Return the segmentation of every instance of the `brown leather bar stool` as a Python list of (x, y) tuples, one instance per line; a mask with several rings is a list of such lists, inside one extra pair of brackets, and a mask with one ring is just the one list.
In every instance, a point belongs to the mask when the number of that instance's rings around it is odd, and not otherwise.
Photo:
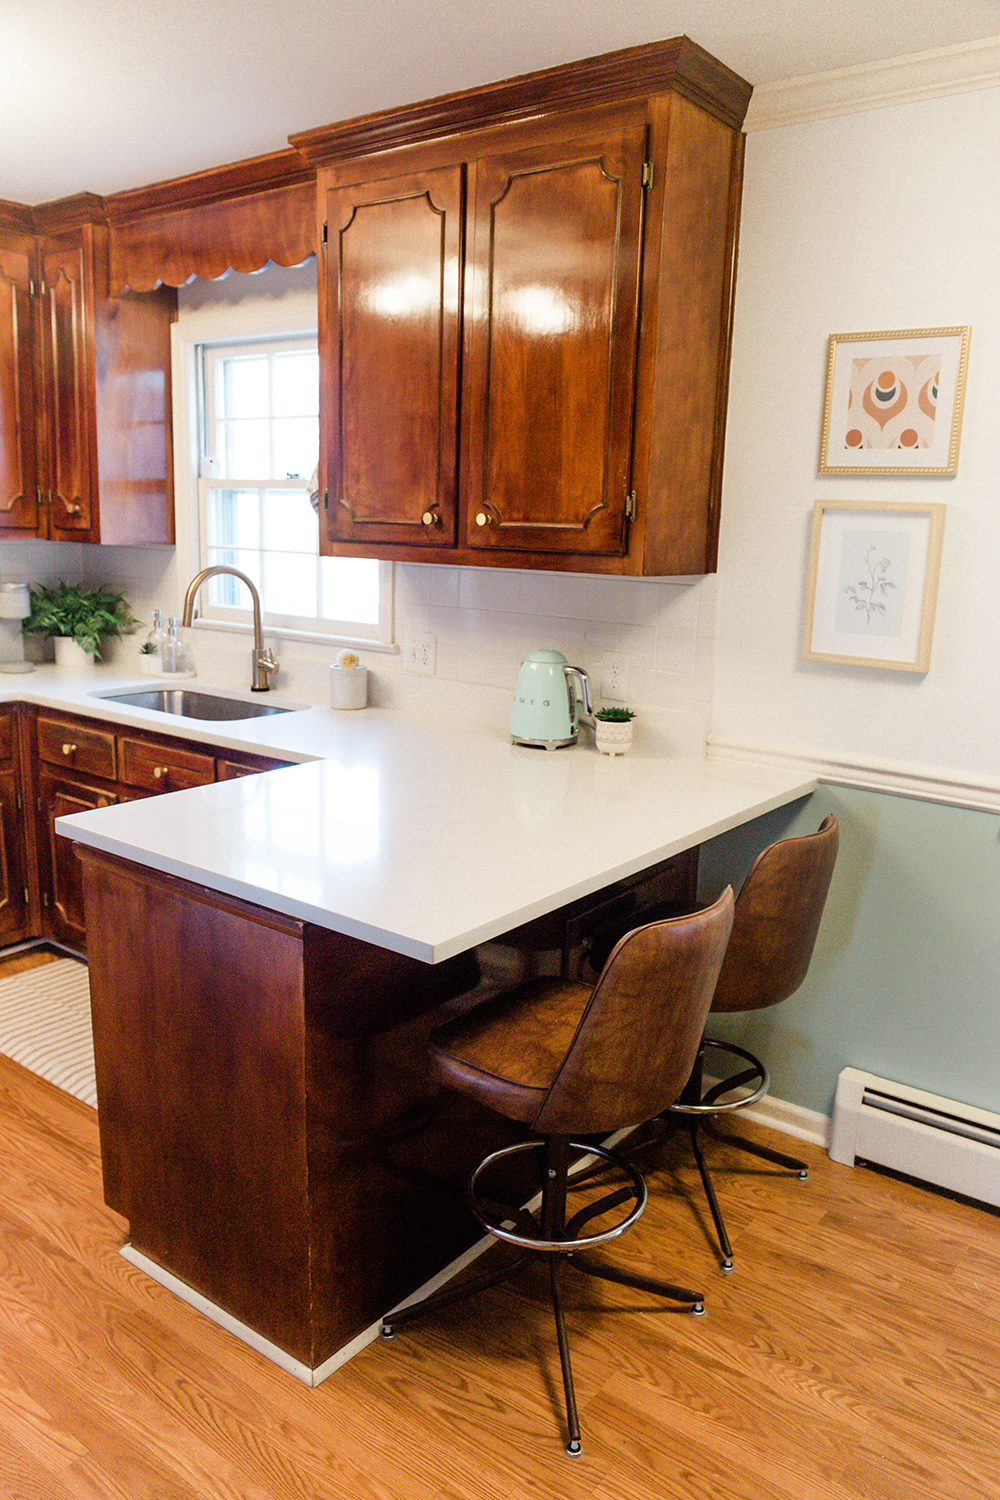
[[(614, 948), (594, 986), (561, 978), (534, 979), (492, 999), (431, 1033), (431, 1052), (442, 1080), (505, 1117), (531, 1127), (540, 1137), (492, 1153), (474, 1170), (467, 1189), (474, 1214), (490, 1233), (521, 1251), (513, 1263), (486, 1272), (386, 1316), (381, 1332), (388, 1339), (404, 1324), (512, 1277), (534, 1253), (547, 1256), (566, 1403), (569, 1455), (582, 1452), (560, 1283), (563, 1259), (587, 1274), (655, 1293), (703, 1312), (702, 1294), (622, 1270), (590, 1255), (591, 1248), (618, 1236), (639, 1218), (647, 1202), (645, 1184), (637, 1170), (614, 1152), (572, 1137), (603, 1135), (660, 1113), (679, 1093), (694, 1064), (732, 924), (733, 896), (729, 888), (705, 911), (645, 925), (626, 935)], [(525, 1151), (537, 1152), (543, 1164), (540, 1216), (487, 1199), (480, 1187), (480, 1177), (500, 1160)], [(627, 1183), (569, 1214), (566, 1199), (574, 1187), (570, 1156), (594, 1156), (624, 1172)], [(614, 1225), (587, 1232), (586, 1225), (628, 1203), (632, 1205)]]
[[(809, 967), (838, 851), (839, 831), (836, 817), (828, 814), (815, 834), (781, 840), (765, 849), (754, 862), (737, 898), (731, 937), (711, 1007), (711, 1014), (753, 1011), (774, 1005), (791, 996), (803, 982)], [(809, 1175), (806, 1164), (797, 1158), (715, 1128), (714, 1117), (748, 1107), (768, 1093), (769, 1075), (761, 1059), (732, 1043), (705, 1039), (681, 1097), (667, 1111), (687, 1116), (694, 1154), (718, 1236), (723, 1272), (733, 1270), (733, 1251), (699, 1138), (700, 1130), (735, 1147), (795, 1173), (803, 1180)], [(703, 1077), (709, 1053), (712, 1060), (728, 1055), (743, 1065), (737, 1071), (704, 1091)]]

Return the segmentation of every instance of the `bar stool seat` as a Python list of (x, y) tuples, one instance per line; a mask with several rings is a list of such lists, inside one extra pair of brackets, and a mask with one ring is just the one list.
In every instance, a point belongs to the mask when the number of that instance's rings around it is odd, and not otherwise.
[[(705, 911), (642, 926), (617, 943), (594, 986), (559, 978), (534, 979), (490, 1000), (431, 1033), (430, 1051), (441, 1080), (505, 1117), (532, 1128), (535, 1137), (487, 1157), (473, 1172), (468, 1188), (471, 1209), (490, 1233), (520, 1250), (516, 1260), (393, 1312), (382, 1322), (383, 1337), (429, 1313), (510, 1278), (535, 1254), (547, 1259), (565, 1395), (569, 1454), (578, 1455), (582, 1448), (560, 1284), (563, 1261), (590, 1275), (650, 1292), (703, 1311), (703, 1295), (668, 1282), (627, 1272), (590, 1255), (591, 1248), (614, 1239), (637, 1221), (646, 1204), (646, 1187), (637, 1169), (611, 1150), (590, 1140), (651, 1117), (676, 1098), (693, 1065), (732, 925), (733, 897), (729, 888)], [(540, 1213), (494, 1200), (484, 1192), (483, 1175), (508, 1156), (528, 1151), (538, 1154), (542, 1169)], [(585, 1161), (589, 1155), (620, 1169), (626, 1181), (568, 1214), (574, 1160)], [(623, 1212), (608, 1226), (587, 1228), (620, 1208)]]

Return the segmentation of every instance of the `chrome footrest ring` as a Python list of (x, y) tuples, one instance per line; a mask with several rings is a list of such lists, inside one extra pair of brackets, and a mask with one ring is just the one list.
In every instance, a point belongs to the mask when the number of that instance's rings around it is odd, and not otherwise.
[[(478, 1178), (492, 1165), (508, 1157), (527, 1151), (544, 1152), (544, 1142), (524, 1141), (490, 1154), (479, 1164), (470, 1177), (467, 1190), (469, 1203), (475, 1216), (489, 1233), (508, 1243), (529, 1250), (553, 1253), (568, 1253), (601, 1245), (619, 1236), (639, 1219), (646, 1206), (647, 1194), (645, 1183), (638, 1171), (622, 1156), (603, 1147), (570, 1141), (571, 1148), (603, 1159), (620, 1170), (628, 1179), (631, 1185), (630, 1197), (635, 1198), (635, 1205), (623, 1219), (610, 1228), (594, 1234), (558, 1240), (550, 1240), (518, 1234), (498, 1223), (481, 1208), (476, 1192)], [(566, 1185), (572, 1190), (573, 1176), (571, 1171)]]

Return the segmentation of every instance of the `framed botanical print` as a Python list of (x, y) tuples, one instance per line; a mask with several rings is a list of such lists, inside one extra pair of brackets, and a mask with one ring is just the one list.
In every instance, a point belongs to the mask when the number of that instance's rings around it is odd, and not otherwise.
[(812, 660), (926, 673), (929, 666), (945, 510), (941, 503), (913, 504), (902, 502), (818, 502), (814, 504), (802, 656)]

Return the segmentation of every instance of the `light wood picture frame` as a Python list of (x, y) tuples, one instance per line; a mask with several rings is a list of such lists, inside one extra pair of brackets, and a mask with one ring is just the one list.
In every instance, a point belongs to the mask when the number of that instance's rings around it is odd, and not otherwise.
[(954, 476), (957, 470), (971, 327), (953, 327), (831, 335), (829, 340), (819, 474), (847, 474)]
[(941, 503), (911, 504), (906, 502), (816, 501), (813, 512), (802, 656), (807, 660), (926, 673), (929, 667), (946, 505)]

